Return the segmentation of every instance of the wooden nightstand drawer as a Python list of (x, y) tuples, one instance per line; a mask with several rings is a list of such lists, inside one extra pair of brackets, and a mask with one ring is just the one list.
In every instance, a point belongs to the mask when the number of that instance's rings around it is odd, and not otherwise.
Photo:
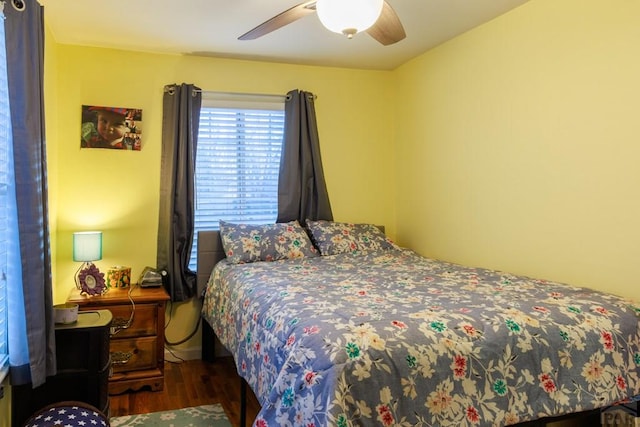
[(114, 373), (126, 371), (149, 369), (154, 369), (157, 365), (157, 341), (156, 337), (142, 337), (135, 339), (128, 339), (112, 340), (110, 348), (112, 368)]
[(132, 312), (132, 304), (128, 305), (119, 305), (109, 306), (108, 309), (113, 313), (112, 334), (112, 339), (117, 339), (129, 337), (151, 336), (155, 336), (157, 332), (157, 314), (158, 306), (155, 304), (136, 305), (132, 323), (127, 329), (120, 329), (130, 320)]

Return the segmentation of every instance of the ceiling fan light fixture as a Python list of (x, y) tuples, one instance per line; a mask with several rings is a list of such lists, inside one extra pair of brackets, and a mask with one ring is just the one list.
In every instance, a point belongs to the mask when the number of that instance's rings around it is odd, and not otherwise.
[(373, 25), (378, 19), (382, 11), (383, 4), (383, 0), (317, 0), (316, 5), (316, 11), (321, 22), (328, 30), (341, 34), (345, 34), (349, 38), (359, 32), (364, 31)]

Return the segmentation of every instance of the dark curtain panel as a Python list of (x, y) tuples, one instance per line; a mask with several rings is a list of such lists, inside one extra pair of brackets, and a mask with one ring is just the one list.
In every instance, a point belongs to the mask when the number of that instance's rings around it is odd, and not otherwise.
[(162, 152), (161, 163), (160, 202), (158, 240), (157, 267), (166, 270), (168, 274), (167, 289), (173, 301), (184, 301), (194, 296), (196, 291), (196, 274), (188, 268), (194, 232), (194, 181), (197, 138), (202, 97), (200, 89), (190, 84), (165, 86), (163, 102)]
[(34, 0), (23, 0), (24, 10), (15, 10), (11, 1), (7, 1), (4, 8), (6, 17), (5, 21), (9, 96), (13, 142), (14, 162), (17, 198), (18, 226), (22, 267), (22, 278), (29, 358), (29, 365), (11, 366), (11, 383), (17, 385), (32, 383), (35, 388), (46, 380), (46, 376), (55, 374), (55, 342), (52, 303), (52, 286), (47, 197), (46, 154), (44, 123), (43, 84), (44, 35), (43, 8)]
[(333, 218), (324, 176), (321, 159), (317, 126), (314, 103), (316, 97), (311, 93), (294, 89), (287, 94), (285, 105), (285, 115), (284, 136), (279, 176), (278, 193), (278, 213), (277, 222), (286, 222), (298, 219), (302, 225), (306, 219), (317, 220), (321, 219), (332, 220)]

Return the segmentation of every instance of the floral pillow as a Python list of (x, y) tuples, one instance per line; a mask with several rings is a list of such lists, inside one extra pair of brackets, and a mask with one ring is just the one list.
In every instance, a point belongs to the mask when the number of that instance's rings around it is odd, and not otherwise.
[(304, 229), (297, 221), (286, 223), (260, 225), (234, 224), (220, 220), (220, 236), (227, 260), (231, 263), (248, 263), (258, 261), (272, 261), (284, 259), (318, 256), (318, 251), (313, 245)]
[(387, 238), (381, 230), (372, 224), (362, 224), (342, 223), (323, 220), (314, 221), (307, 220), (306, 225), (321, 255), (332, 255), (342, 253), (353, 253), (392, 249), (398, 248), (392, 241)]

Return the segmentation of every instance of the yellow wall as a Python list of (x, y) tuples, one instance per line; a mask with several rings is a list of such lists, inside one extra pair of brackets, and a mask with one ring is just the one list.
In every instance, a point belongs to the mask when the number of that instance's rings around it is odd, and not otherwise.
[[(72, 262), (71, 249), (72, 231), (98, 229), (103, 230), (103, 260), (96, 263), (103, 272), (113, 265), (132, 266), (132, 277), (137, 278), (144, 266), (155, 266), (157, 243), (163, 86), (167, 84), (188, 82), (210, 91), (283, 94), (296, 87), (317, 94), (316, 108), (326, 180), (336, 220), (385, 224), (393, 234), (395, 223), (391, 126), (392, 106), (392, 72), (363, 71), (185, 56), (163, 55), (64, 45), (54, 47), (56, 62), (56, 84), (46, 95), (55, 100), (48, 103), (47, 117), (55, 122), (56, 132), (48, 135), (48, 148), (52, 150), (50, 176), (56, 208), (55, 300), (62, 303), (73, 286), (73, 276), (79, 264)], [(143, 109), (143, 149), (139, 152), (80, 148), (81, 105), (103, 105)], [(170, 341), (177, 341), (190, 333), (197, 316), (197, 304), (188, 303), (178, 308), (167, 334)], [(198, 346), (197, 337), (185, 346)]]
[(640, 58), (636, 41), (640, 40), (640, 1), (562, 0), (534, 0), (487, 24), (467, 33), (403, 65), (394, 72), (397, 106), (395, 133), (397, 182), (397, 240), (424, 254), (456, 262), (499, 269), (606, 290), (628, 297), (636, 297), (640, 248), (640, 145), (639, 140)]

